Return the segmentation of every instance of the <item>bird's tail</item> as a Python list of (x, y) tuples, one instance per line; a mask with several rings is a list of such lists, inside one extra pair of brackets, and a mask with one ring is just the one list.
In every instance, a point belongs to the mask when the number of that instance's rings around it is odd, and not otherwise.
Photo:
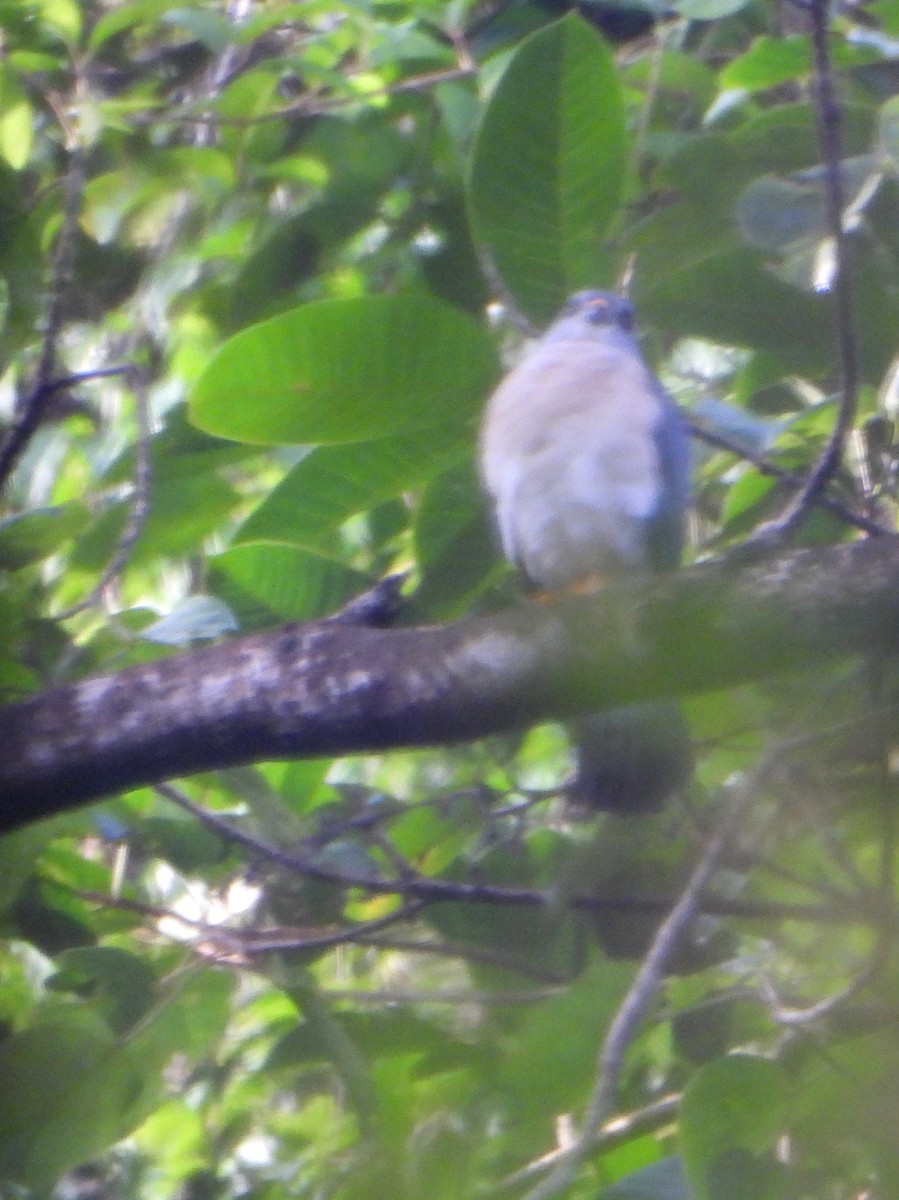
[(674, 702), (656, 702), (632, 705), (586, 716), (571, 724), (577, 748), (577, 771), (569, 793), (572, 800), (582, 806), (623, 815), (645, 814), (655, 811), (690, 780), (694, 763), (689, 729), (680, 706)]

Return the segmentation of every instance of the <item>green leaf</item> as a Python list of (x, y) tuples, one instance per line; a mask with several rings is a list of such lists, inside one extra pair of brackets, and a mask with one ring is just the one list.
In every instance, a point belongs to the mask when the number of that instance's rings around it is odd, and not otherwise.
[(198, 427), (221, 436), (260, 444), (325, 442), (344, 443), (405, 433), (412, 429), (467, 421), (479, 407), (497, 368), (489, 334), (461, 312), (423, 295), (402, 295), (330, 300), (309, 304), (242, 331), (222, 347), (198, 382), (190, 406), (191, 419)]
[(825, 369), (831, 360), (832, 346), (830, 315), (826, 297), (806, 295), (783, 283), (766, 270), (759, 252), (745, 248), (714, 256), (705, 261), (653, 280), (643, 295), (643, 286), (638, 287), (637, 301), (639, 312), (670, 332), (706, 337), (726, 345), (745, 346), (778, 354), (782, 362), (797, 370), (811, 373)]
[[(149, 516), (135, 545), (131, 560), (133, 564), (147, 561), (158, 554), (175, 556), (195, 552), (199, 541), (213, 532), (237, 502), (237, 495), (225, 482), (210, 472), (198, 473), (192, 478), (183, 475), (154, 478), (150, 490)], [(127, 514), (127, 506), (119, 503), (102, 515), (93, 527), (78, 541), (72, 555), (72, 565), (82, 568), (102, 568), (112, 553), (123, 529)]]
[[(783, 251), (797, 243), (812, 243), (829, 235), (829, 229), (826, 194), (828, 182), (824, 168), (812, 168), (785, 178), (774, 175), (765, 175), (755, 179), (744, 189), (738, 200), (736, 214), (741, 232), (747, 241), (767, 251)], [(872, 194), (878, 178), (877, 162), (872, 154), (843, 159), (841, 174), (845, 207), (864, 203)]]
[(17, 936), (30, 941), (48, 957), (70, 948), (91, 945), (95, 938), (84, 903), (66, 889), (36, 873), (26, 880), (11, 909), (10, 916)]
[(0, 156), (15, 170), (21, 169), (27, 162), (31, 152), (34, 118), (28, 97), (9, 68), (0, 67)]
[(787, 1196), (796, 1193), (786, 1191), (786, 1174), (784, 1166), (771, 1156), (760, 1156), (739, 1148), (719, 1153), (709, 1168), (707, 1176), (709, 1200), (786, 1200)]
[(723, 88), (741, 88), (751, 91), (772, 87), (809, 74), (812, 69), (811, 47), (807, 37), (799, 35), (778, 38), (763, 36), (756, 39), (748, 50), (725, 66), (720, 75), (720, 83)]
[(771, 176), (764, 176), (752, 182), (744, 191), (737, 207), (737, 219), (744, 238), (752, 244), (769, 251), (781, 250), (800, 240), (822, 238), (828, 231), (826, 201), (823, 188), (815, 184), (804, 185), (798, 181)]
[(275, 540), (313, 548), (329, 549), (333, 545), (334, 533), (348, 518), (420, 484), (434, 472), (438, 463), (469, 435), (460, 425), (450, 425), (344, 446), (318, 447), (297, 464), (250, 516), (235, 534), (235, 542)]
[(59, 956), (59, 972), (49, 980), (48, 985), (57, 991), (67, 990), (84, 992), (89, 986), (92, 1000), (96, 1005), (98, 999), (101, 1014), (113, 1030), (121, 1034), (132, 1027), (156, 1001), (155, 976), (147, 960), (113, 946), (91, 946), (68, 949)]
[[(776, 486), (775, 480), (756, 471), (752, 470), (746, 472), (728, 489), (721, 513), (722, 529), (729, 530), (736, 523), (749, 515), (760, 517), (756, 507), (770, 498)], [(741, 527), (748, 528), (750, 523), (744, 520)]]
[(132, 1044), (144, 1063), (151, 1067), (157, 1062), (159, 1071), (174, 1055), (184, 1055), (189, 1061), (203, 1057), (222, 1035), (229, 1015), (230, 999), (237, 983), (233, 974), (207, 970), (198, 972), (186, 980), (179, 978), (169, 979), (166, 1000), (154, 1009), (152, 1021), (142, 1022)]
[[(497, 1076), (497, 1083), (522, 1121), (532, 1118), (548, 1121), (576, 1096), (579, 1100), (588, 1090), (595, 1069), (595, 1051), (604, 1029), (616, 1010), (633, 976), (632, 967), (605, 961), (595, 965), (564, 993), (529, 1011)], [(533, 946), (546, 948), (550, 945), (549, 922), (537, 922), (532, 913), (529, 918), (534, 929)]]
[(111, 38), (125, 31), (165, 15), (171, 8), (171, 0), (129, 0), (129, 3), (106, 12), (98, 19), (92, 30), (87, 47), (93, 52)]
[[(691, 407), (691, 412), (700, 419), (706, 428), (757, 453), (765, 452), (776, 439), (784, 424), (783, 420), (767, 419), (758, 416), (748, 408), (707, 397)], [(756, 359), (752, 364), (762, 370)], [(748, 369), (743, 374), (748, 378)]]
[(673, 7), (681, 16), (689, 20), (715, 20), (732, 14), (745, 7), (749, 0), (675, 0)]
[(168, 615), (154, 622), (140, 633), (144, 639), (170, 645), (187, 645), (192, 641), (216, 638), (238, 629), (238, 623), (233, 613), (219, 598), (196, 594), (178, 603)]
[[(791, 1070), (791, 1138), (803, 1159), (822, 1164), (842, 1176), (851, 1155), (857, 1155), (866, 1179), (877, 1178), (883, 1197), (897, 1196), (899, 1169), (896, 1152), (896, 1115), (899, 1110), (899, 1056), (895, 1029), (887, 1020), (877, 1032), (879, 1020), (857, 1011), (860, 1022), (856, 1036), (847, 1036), (853, 1021), (850, 1009), (844, 1034), (829, 1038), (825, 1055), (820, 1048), (794, 1046), (790, 1066), (799, 1068), (795, 1075)], [(890, 984), (891, 1003), (895, 997), (895, 983)]]
[(62, 1172), (94, 1156), (129, 1131), (131, 1108), (142, 1087), (136, 1059), (116, 1042), (105, 1023), (87, 1009), (78, 1008), (44, 1021), (0, 1043), (0, 1175), (25, 1185), (40, 1186), (50, 1183)]
[(476, 237), (522, 308), (537, 322), (548, 319), (572, 290), (599, 282), (609, 274), (601, 252), (601, 241), (618, 209), (625, 181), (626, 136), (622, 95), (612, 52), (591, 27), (573, 14), (524, 40), (502, 77), (485, 112), (476, 137), (469, 173), (469, 205)]
[(430, 618), (457, 616), (469, 603), (472, 595), (488, 578), (499, 559), (483, 494), (469, 449), (456, 458), (446, 470), (435, 477), (425, 491), (416, 516), (414, 531), (416, 554), (422, 573), (422, 581), (415, 595), (415, 608), (424, 610)]
[(206, 869), (221, 862), (227, 855), (228, 847), (219, 835), (194, 820), (184, 817), (167, 818), (150, 816), (143, 818), (132, 836), (132, 843), (140, 852), (165, 861), (184, 873)]
[(83, 7), (75, 0), (41, 0), (39, 7), (42, 21), (68, 44), (73, 45), (78, 41), (83, 21)]
[[(807, 77), (813, 69), (810, 40), (802, 34), (784, 37), (762, 36), (755, 40), (750, 49), (727, 64), (720, 73), (720, 86), (724, 89), (740, 88), (752, 92), (779, 86), (790, 81)], [(834, 40), (833, 45), (834, 66), (841, 67), (861, 66), (879, 59), (879, 51), (866, 46), (853, 46), (843, 41)]]
[[(375, 1012), (363, 1014), (350, 1011), (342, 1014), (341, 1023), (344, 1030), (363, 1053), (374, 1058), (414, 1053), (437, 1052), (444, 1048), (449, 1035), (435, 1025), (421, 1019), (412, 1012)], [(266, 1068), (294, 1067), (304, 1063), (328, 1060), (329, 1048), (319, 1035), (319, 1031), (305, 1023), (300, 1023), (287, 1031), (272, 1047), (265, 1062)]]
[[(680, 1138), (686, 1172), (696, 1200), (723, 1200), (729, 1195), (764, 1200), (781, 1194), (767, 1186), (756, 1192), (747, 1192), (748, 1180), (770, 1179), (775, 1140), (783, 1133), (789, 1084), (783, 1069), (773, 1061), (741, 1054), (721, 1058), (697, 1071), (685, 1090), (680, 1115)], [(730, 1194), (722, 1185), (727, 1178), (735, 1189)]]
[(83, 531), (90, 524), (90, 516), (84, 505), (72, 503), (68, 505), (37, 509), (0, 520), (0, 568), (15, 570), (45, 558), (66, 542)]
[(597, 1200), (692, 1200), (681, 1160), (674, 1156), (669, 1156), (632, 1173), (618, 1180), (610, 1187), (599, 1193)]
[[(211, 560), (216, 574), (236, 585), (244, 597), (264, 606), (278, 617), (299, 620), (309, 620), (328, 615), (354, 595), (364, 591), (371, 581), (365, 576), (329, 558), (290, 546), (253, 543), (235, 546)], [(227, 602), (240, 611), (239, 596), (234, 596), (218, 582), (216, 590), (222, 591)]]
[(220, 54), (230, 45), (234, 37), (234, 25), (224, 13), (211, 12), (198, 8), (179, 7), (168, 10), (164, 15), (164, 21), (187, 32), (201, 42), (214, 54)]

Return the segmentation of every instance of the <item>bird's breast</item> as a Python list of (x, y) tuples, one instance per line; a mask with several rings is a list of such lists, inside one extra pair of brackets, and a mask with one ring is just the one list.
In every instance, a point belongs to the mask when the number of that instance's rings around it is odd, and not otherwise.
[(655, 432), (659, 418), (658, 400), (651, 377), (638, 359), (598, 352), (593, 347), (561, 344), (530, 357), (499, 386), (488, 407), (482, 432), (481, 470), (493, 502), (504, 551), (536, 585), (550, 590), (570, 587), (588, 575), (617, 573), (645, 566), (646, 525), (660, 503), (661, 473)]

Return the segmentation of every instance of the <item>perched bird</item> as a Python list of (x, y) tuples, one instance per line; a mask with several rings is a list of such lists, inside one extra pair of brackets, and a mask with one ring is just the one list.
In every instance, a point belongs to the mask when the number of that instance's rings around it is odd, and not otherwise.
[[(613, 293), (593, 290), (576, 293), (523, 361), (507, 375), (488, 402), (481, 429), (480, 464), (483, 483), (492, 501), (503, 551), (532, 585), (547, 594), (594, 590), (606, 581), (637, 572), (672, 568), (680, 562), (689, 489), (689, 439), (681, 412), (645, 363), (633, 332), (634, 316), (630, 301)], [(674, 701), (636, 704), (584, 717), (572, 724), (577, 747), (577, 772), (570, 794), (579, 804), (624, 814), (652, 811), (687, 782), (693, 768), (689, 734), (680, 708)]]

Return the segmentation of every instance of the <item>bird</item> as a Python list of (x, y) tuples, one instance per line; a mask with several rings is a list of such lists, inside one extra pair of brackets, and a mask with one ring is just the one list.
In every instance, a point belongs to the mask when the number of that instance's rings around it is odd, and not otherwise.
[[(495, 389), (486, 406), (479, 438), (479, 467), (504, 555), (543, 598), (595, 591), (614, 580), (676, 568), (681, 560), (690, 490), (690, 440), (683, 413), (644, 360), (635, 333), (635, 312), (630, 300), (611, 291), (585, 290), (571, 296), (553, 323)], [(676, 701), (653, 701), (588, 714), (571, 723), (577, 767), (567, 795), (576, 805), (631, 816), (656, 811), (688, 782), (694, 768), (689, 729)]]

